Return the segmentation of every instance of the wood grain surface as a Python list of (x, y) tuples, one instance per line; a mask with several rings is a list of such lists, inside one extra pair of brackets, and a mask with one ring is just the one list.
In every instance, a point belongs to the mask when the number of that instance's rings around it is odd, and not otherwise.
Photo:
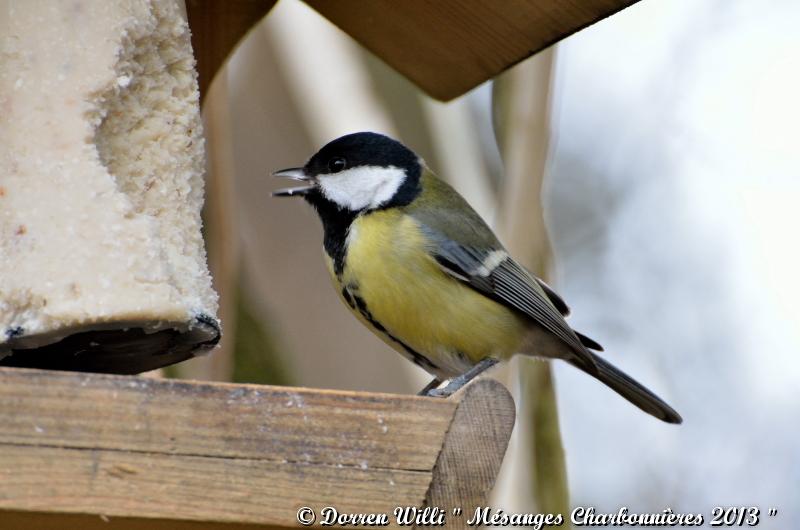
[(371, 0), (367, 2), (354, 2), (323, 0), (305, 0), (315, 9), (399, 72), (404, 75), (433, 97), (445, 101), (459, 96), (533, 54), (585, 27), (636, 2), (632, 0), (510, 0), (497, 1), (475, 0), (405, 0), (401, 2), (390, 0)]
[[(434, 469), (432, 482), (426, 497), (425, 505), (441, 507), (448, 513), (447, 522), (448, 530), (468, 528), (467, 522), (472, 516), (476, 507), (486, 506), (488, 498), (500, 469), (515, 422), (515, 407), (512, 397), (498, 381), (484, 378), (479, 384), (466, 387)], [(461, 516), (452, 516), (453, 507), (462, 508)], [(475, 449), (495, 447), (494, 451)]]
[(229, 55), (246, 33), (269, 12), (277, 0), (186, 0), (187, 15), (192, 35), (192, 45), (197, 64), (199, 86), (201, 98), (205, 97), (208, 88), (217, 72), (223, 65)]
[[(371, 0), (367, 2), (320, 0), (305, 0), (308, 4), (434, 98), (446, 101), (461, 95), (533, 54), (606, 17), (633, 4), (638, 0), (510, 0), (496, 1), (474, 0), (405, 0), (401, 2), (390, 0)], [(202, 96), (216, 72), (244, 34), (270, 10), (276, 0), (186, 0)]]
[[(396, 506), (421, 506), (427, 502), (449, 502), (458, 497), (471, 502), (485, 498), (503, 455), (513, 421), (513, 403), (504, 388), (492, 380), (479, 380), (451, 400), (394, 395), (170, 380), (23, 369), (0, 369), (0, 529), (11, 520), (14, 528), (41, 528), (42, 521), (60, 514), (89, 525), (108, 519), (120, 521), (120, 528), (136, 528), (136, 520), (147, 526), (156, 521), (297, 526), (295, 515), (299, 506), (334, 506), (342, 512), (391, 513)], [(450, 483), (458, 484), (456, 491), (445, 487)], [(437, 494), (444, 487), (451, 497)]]

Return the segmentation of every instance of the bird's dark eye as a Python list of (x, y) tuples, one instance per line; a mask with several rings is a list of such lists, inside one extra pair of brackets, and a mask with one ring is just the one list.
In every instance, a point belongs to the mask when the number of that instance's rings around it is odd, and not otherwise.
[(346, 160), (341, 157), (334, 157), (329, 160), (328, 165), (328, 170), (332, 173), (336, 173), (341, 171), (346, 168)]

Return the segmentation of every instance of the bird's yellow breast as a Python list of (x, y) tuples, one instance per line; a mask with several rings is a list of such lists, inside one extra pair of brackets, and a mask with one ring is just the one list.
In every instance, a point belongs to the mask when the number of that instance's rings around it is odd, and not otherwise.
[(424, 234), (415, 220), (398, 209), (374, 212), (358, 218), (353, 222), (348, 236), (344, 267), (339, 279), (328, 264), (336, 286), (357, 316), (396, 349), (407, 355), (409, 348), (424, 356), (433, 366), (422, 366), (438, 376), (448, 377), (461, 373), (483, 358), (490, 356), (503, 359), (514, 354), (524, 335), (526, 326), (523, 318), (443, 272), (427, 250), (428, 243)]

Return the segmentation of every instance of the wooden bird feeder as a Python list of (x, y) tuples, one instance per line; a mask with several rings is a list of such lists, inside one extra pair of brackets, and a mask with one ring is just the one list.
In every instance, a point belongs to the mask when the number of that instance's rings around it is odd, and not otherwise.
[[(234, 384), (215, 384), (106, 375), (4, 368), (0, 372), (0, 526), (17, 530), (119, 528), (134, 529), (297, 527), (297, 509), (308, 506), (319, 515), (324, 507), (333, 506), (341, 513), (392, 513), (396, 507), (472, 507), (485, 505), (504, 455), (514, 422), (514, 401), (501, 384), (491, 379), (478, 380), (449, 401), (422, 397)], [(465, 517), (451, 518), (448, 527), (464, 527)]]
[[(219, 338), (215, 318), (206, 315), (198, 336), (184, 334), (181, 343), (171, 335), (130, 331), (131, 321), (80, 313), (65, 335), (89, 321), (91, 334), (40, 350), (20, 338), (27, 330), (9, 325), (0, 370), (0, 527), (16, 529), (197, 529), (298, 527), (296, 511), (305, 505), (317, 512), (329, 505), (344, 513), (391, 513), (397, 506), (463, 508), (462, 516), (447, 515), (448, 527), (462, 528), (474, 507), (486, 504), (514, 424), (514, 405), (508, 392), (497, 382), (479, 379), (448, 400), (393, 395), (155, 379), (107, 374), (132, 373), (186, 359), (198, 345), (207, 347)], [(437, 100), (455, 98), (541, 49), (629, 5), (635, 0), (557, 0), (488, 2), (476, 0), (334, 2), (306, 0), (315, 9)], [(185, 0), (201, 95), (240, 38), (272, 8), (273, 0)], [(0, 207), (0, 235), (20, 238), (0, 243), (0, 252), (25, 250), (29, 227), (13, 225)], [(151, 318), (196, 327), (201, 312), (184, 311), (184, 298), (171, 313)], [(27, 292), (16, 283), (10, 300), (0, 277), (0, 314)], [(0, 201), (18, 200), (24, 185), (8, 190), (0, 173)], [(123, 71), (113, 80), (118, 86), (102, 98), (125, 93), (132, 79)], [(59, 290), (57, 295), (80, 309), (81, 288)], [(55, 337), (46, 319), (29, 319), (41, 327), (43, 344)], [(0, 77), (10, 90), (27, 89), (23, 81)], [(0, 162), (17, 172), (19, 160), (0, 155)], [(125, 115), (125, 108), (116, 107), (98, 117)], [(7, 50), (12, 61), (25, 57), (24, 50)], [(123, 308), (127, 318), (138, 318), (140, 308)], [(179, 0), (159, 0), (162, 6), (182, 8)], [(10, 100), (0, 93), (0, 112), (7, 112)], [(61, 186), (65, 173), (58, 167), (52, 182)], [(106, 165), (123, 164), (112, 150)], [(150, 182), (128, 193), (150, 193)], [(23, 313), (5, 315), (9, 323)], [(212, 300), (207, 289), (199, 299)], [(6, 28), (0, 11), (0, 33)], [(25, 347), (24, 356), (13, 348)]]

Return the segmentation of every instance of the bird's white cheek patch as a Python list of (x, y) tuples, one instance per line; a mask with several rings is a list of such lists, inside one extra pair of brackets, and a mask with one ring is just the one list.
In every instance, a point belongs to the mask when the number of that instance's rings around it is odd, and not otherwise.
[(399, 189), (406, 177), (405, 170), (396, 167), (362, 166), (332, 174), (318, 175), (318, 182), (324, 196), (329, 200), (343, 207), (353, 211), (378, 207), (391, 199)]

